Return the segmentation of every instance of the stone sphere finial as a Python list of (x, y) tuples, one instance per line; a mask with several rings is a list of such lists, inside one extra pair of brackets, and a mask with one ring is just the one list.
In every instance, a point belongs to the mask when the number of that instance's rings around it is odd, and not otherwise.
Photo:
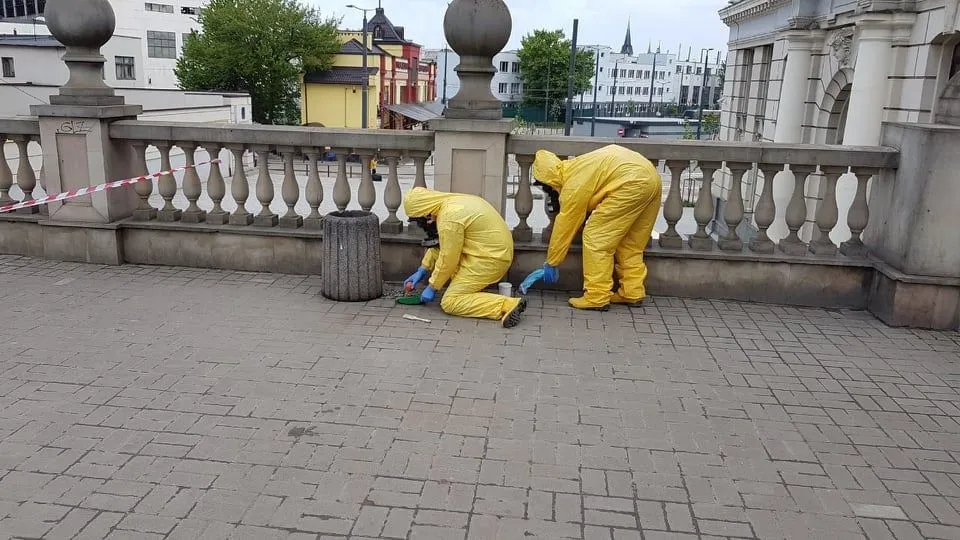
[(512, 31), (512, 19), (509, 9), (502, 0), (454, 0), (448, 7), (444, 19), (444, 30), (445, 36), (452, 49), (462, 56), (488, 56), (492, 58), (504, 48), (508, 42)]
[(116, 27), (116, 19), (114, 11), (108, 0), (48, 0), (44, 16), (48, 27), (52, 35), (65, 46), (89, 49), (98, 49), (108, 42), (112, 37)]
[(67, 48), (62, 60), (67, 64), (70, 74), (69, 80), (60, 89), (59, 95), (50, 97), (50, 105), (78, 105), (99, 106), (124, 104), (123, 98), (115, 95), (115, 91), (104, 83), (102, 74), (105, 60), (99, 49), (112, 38), (116, 25), (116, 17), (109, 0), (49, 0), (46, 5), (44, 16), (51, 34)]
[(509, 9), (503, 0), (453, 0), (448, 6), (444, 19), (444, 31), (447, 41), (460, 58), (456, 71), (460, 79), (460, 90), (449, 102), (444, 116), (450, 118), (499, 120), (502, 116), (502, 106), (491, 91), (490, 85), (496, 70), (493, 65), (493, 57), (502, 50), (509, 40), (512, 30), (512, 19)]

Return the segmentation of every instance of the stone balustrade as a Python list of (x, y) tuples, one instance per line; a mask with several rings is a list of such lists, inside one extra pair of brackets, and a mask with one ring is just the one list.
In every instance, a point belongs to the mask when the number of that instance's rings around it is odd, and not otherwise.
[[(39, 147), (40, 139), (39, 122), (34, 118), (0, 119), (0, 206), (16, 202), (21, 202), (34, 199), (37, 188), (45, 189), (42, 159), (31, 147), (31, 142)], [(37, 214), (42, 210), (39, 206), (18, 210), (18, 214)], [(40, 166), (36, 167), (38, 161)]]
[[(677, 250), (739, 252), (746, 250), (759, 254), (781, 254), (800, 257), (808, 252), (825, 257), (844, 255), (862, 257), (867, 254), (860, 236), (869, 223), (867, 181), (881, 170), (896, 169), (899, 157), (898, 151), (891, 148), (826, 146), (702, 141), (661, 141), (530, 136), (510, 136), (506, 150), (516, 156), (520, 171), (515, 203), (520, 222), (514, 233), (517, 240), (530, 241), (536, 237), (527, 221), (533, 210), (530, 170), (536, 151), (546, 149), (567, 157), (581, 155), (609, 144), (614, 143), (636, 150), (670, 172), (669, 192), (663, 205), (662, 216), (668, 226), (657, 239), (659, 247), (666, 250)], [(852, 235), (838, 246), (829, 236), (837, 225), (839, 212), (836, 193), (837, 180), (844, 174), (854, 174), (858, 182), (856, 194), (847, 214), (847, 224)], [(686, 172), (689, 177), (698, 168), (704, 180), (699, 183), (694, 210), (697, 231), (685, 238), (678, 232), (677, 225), (684, 213), (680, 180)], [(745, 245), (737, 233), (746, 218), (744, 180), (757, 170), (762, 181), (753, 219), (759, 233)], [(793, 194), (786, 209), (776, 209), (773, 196), (774, 176), (786, 172), (794, 176)], [(804, 242), (799, 234), (808, 214), (806, 195), (812, 186), (820, 196), (816, 208), (812, 241)], [(790, 234), (776, 242), (766, 234), (779, 210), (784, 216)], [(721, 215), (715, 215), (716, 188), (718, 183), (729, 193), (742, 196), (728, 196)], [(724, 232), (715, 239), (708, 228), (714, 220), (723, 220)], [(550, 215), (550, 222), (541, 238), (548, 243), (554, 217)]]
[[(321, 221), (320, 207), (325, 196), (317, 162), (329, 151), (335, 152), (337, 163), (336, 181), (330, 194), (338, 210), (347, 210), (353, 199), (353, 191), (348, 181), (348, 159), (350, 155), (359, 157), (362, 173), (356, 192), (356, 201), (362, 210), (371, 211), (378, 202), (370, 165), (375, 157), (387, 165), (383, 201), (387, 214), (381, 226), (384, 233), (401, 233), (405, 227), (397, 215), (403, 201), (397, 170), (402, 159), (411, 159), (417, 167), (415, 185), (425, 186), (425, 164), (433, 149), (433, 133), (424, 131), (400, 132), (385, 130), (355, 130), (269, 126), (215, 126), (201, 124), (119, 121), (110, 125), (110, 138), (128, 142), (135, 154), (136, 176), (149, 173), (146, 157), (147, 147), (154, 147), (160, 154), (159, 171), (171, 169), (171, 148), (176, 147), (183, 151), (187, 165), (195, 165), (198, 148), (208, 156), (220, 156), (225, 148), (236, 165), (229, 183), (230, 213), (223, 207), (229, 194), (221, 166), (210, 166), (205, 184), (194, 167), (183, 171), (181, 183), (171, 174), (161, 175), (156, 183), (143, 182), (135, 186), (139, 201), (133, 217), (140, 221), (172, 222), (319, 230)], [(279, 195), (286, 207), (282, 212), (274, 212), (271, 207), (277, 197), (270, 165), (271, 156), (279, 156), (283, 164), (282, 182)], [(249, 177), (242, 163), (246, 152), (256, 155), (257, 170), (255, 178)], [(299, 160), (307, 160), (307, 181), (302, 190), (297, 180), (295, 166)], [(296, 207), (302, 198), (309, 204), (309, 212), (301, 216)], [(198, 203), (205, 195), (212, 203), (211, 210), (203, 210)], [(155, 187), (163, 201), (157, 208), (151, 201)], [(247, 207), (252, 193), (260, 207), (252, 212)], [(177, 198), (187, 201), (178, 206)]]

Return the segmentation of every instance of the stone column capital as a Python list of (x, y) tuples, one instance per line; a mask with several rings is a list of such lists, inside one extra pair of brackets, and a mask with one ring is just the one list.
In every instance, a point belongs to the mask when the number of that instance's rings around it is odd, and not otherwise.
[(915, 21), (916, 15), (912, 13), (867, 13), (856, 18), (855, 25), (857, 32), (857, 40), (862, 41), (893, 41), (902, 37), (903, 32), (909, 33), (911, 27)]
[(823, 44), (826, 35), (824, 31), (820, 30), (787, 30), (781, 34), (781, 37), (787, 41), (787, 50), (805, 50), (809, 51), (815, 49)]

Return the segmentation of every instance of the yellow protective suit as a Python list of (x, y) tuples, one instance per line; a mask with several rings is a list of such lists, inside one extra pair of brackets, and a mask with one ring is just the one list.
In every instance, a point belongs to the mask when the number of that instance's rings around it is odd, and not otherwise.
[[(637, 303), (646, 296), (645, 284), (647, 269), (643, 259), (643, 252), (649, 240), (661, 206), (662, 180), (654, 165), (641, 154), (617, 145), (610, 145), (563, 162), (552, 152), (542, 150), (537, 152), (533, 167), (534, 178), (560, 192), (560, 211), (555, 220), (546, 262), (555, 267), (563, 262), (576, 234), (590, 212), (583, 234), (584, 297), (570, 300), (572, 306), (583, 309), (604, 309), (611, 303)], [(618, 293), (612, 293), (614, 269), (620, 283)]]
[(404, 199), (405, 213), (412, 218), (433, 216), (438, 226), (440, 248), (429, 248), (420, 265), (433, 272), (428, 282), (437, 292), (449, 283), (441, 301), (441, 308), (445, 313), (458, 316), (501, 320), (520, 305), (521, 299), (480, 292), (490, 285), (498, 282), (507, 274), (513, 258), (513, 238), (502, 217), (488, 202), (477, 196), (439, 192), (417, 187), (411, 190)]

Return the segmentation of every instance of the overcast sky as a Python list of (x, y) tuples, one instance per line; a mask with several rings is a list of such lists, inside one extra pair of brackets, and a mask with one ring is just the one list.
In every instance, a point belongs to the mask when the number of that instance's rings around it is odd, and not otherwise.
[[(569, 38), (573, 19), (578, 17), (580, 26), (579, 44), (599, 44), (619, 48), (622, 44), (628, 17), (631, 21), (633, 44), (636, 52), (645, 52), (649, 40), (655, 48), (658, 41), (662, 42), (662, 49), (675, 52), (681, 42), (684, 50), (692, 46), (695, 56), (700, 48), (710, 47), (726, 51), (728, 30), (716, 14), (729, 0), (505, 0), (513, 16), (513, 30), (508, 49), (519, 48), (522, 37), (537, 29), (563, 29)], [(387, 15), (395, 25), (405, 26), (405, 37), (429, 48), (442, 48), (445, 42), (442, 26), (443, 16), (448, 0), (380, 0)], [(361, 7), (376, 8), (378, 0), (307, 0), (320, 8), (322, 15), (343, 16), (343, 28), (361, 28), (362, 15), (358, 11), (345, 8), (346, 4), (353, 3)]]

